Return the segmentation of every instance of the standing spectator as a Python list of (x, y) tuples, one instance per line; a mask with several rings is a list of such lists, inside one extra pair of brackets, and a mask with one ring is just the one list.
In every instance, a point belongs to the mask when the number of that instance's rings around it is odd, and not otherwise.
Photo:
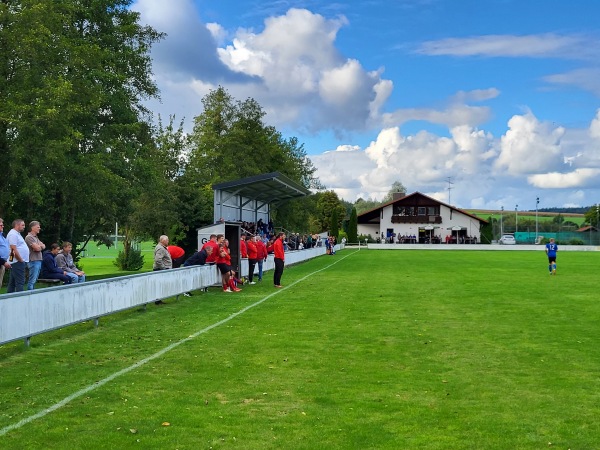
[(277, 288), (282, 288), (281, 282), (281, 278), (284, 270), (284, 258), (285, 260), (284, 241), (286, 237), (285, 232), (279, 232), (277, 238), (273, 244), (274, 258), (275, 267), (274, 274), (274, 286)]
[(9, 262), (11, 265), (11, 269), (7, 291), (7, 293), (23, 291), (25, 282), (25, 271), (27, 264), (29, 261), (29, 249), (21, 234), (25, 228), (25, 222), (21, 219), (16, 219), (12, 222), (13, 227), (7, 235), (7, 239), (10, 249)]
[(154, 260), (153, 269), (154, 271), (170, 269), (172, 268), (172, 260), (167, 248), (169, 241), (169, 236), (163, 235), (159, 237), (159, 241), (154, 250)]
[(246, 241), (247, 237), (246, 233), (242, 233), (241, 235), (240, 242), (240, 248), (241, 258), (248, 258), (247, 242)]
[(258, 275), (258, 282), (262, 281), (263, 275), (263, 262), (266, 262), (267, 258), (267, 249), (265, 244), (262, 239), (257, 239), (256, 242), (257, 251)]
[(7, 240), (4, 235), (4, 223), (2, 218), (0, 218), (0, 287), (1, 289), (5, 271), (10, 268), (9, 258), (10, 252), (10, 248)]
[(41, 277), (49, 279), (58, 279), (64, 282), (62, 284), (70, 284), (72, 280), (68, 275), (67, 277), (67, 272), (59, 268), (56, 262), (56, 257), (60, 249), (60, 245), (53, 243), (50, 247), (50, 251), (45, 252), (43, 256), (41, 272)]
[(62, 245), (62, 252), (60, 252), (56, 255), (55, 260), (58, 267), (65, 272), (68, 277), (71, 278), (71, 283), (81, 283), (85, 282), (85, 273), (77, 268), (75, 264), (71, 253), (72, 251), (72, 243), (65, 241)]
[(42, 251), (46, 248), (44, 243), (38, 238), (38, 235), (41, 230), (41, 224), (37, 221), (32, 221), (29, 225), (30, 231), (25, 238), (25, 241), (29, 249), (28, 278), (27, 286), (28, 290), (33, 290), (36, 282), (39, 276), (42, 264)]
[(250, 286), (257, 283), (253, 281), (254, 272), (256, 265), (258, 261), (258, 251), (256, 243), (256, 236), (251, 236), (247, 242), (248, 256), (248, 263), (249, 271), (248, 278)]
[[(159, 241), (154, 250), (154, 259), (153, 270), (155, 271), (171, 269), (172, 267), (172, 260), (167, 248), (169, 242), (169, 238), (165, 235), (160, 235)], [(158, 300), (154, 302), (157, 305), (161, 305), (165, 303), (161, 300)]]
[(178, 246), (170, 245), (166, 247), (172, 259), (172, 268), (178, 268), (182, 265), (185, 260), (185, 250)]

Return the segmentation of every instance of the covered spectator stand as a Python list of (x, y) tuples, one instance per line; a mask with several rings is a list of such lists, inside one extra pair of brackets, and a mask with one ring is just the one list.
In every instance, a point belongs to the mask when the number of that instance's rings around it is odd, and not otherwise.
[(292, 199), (301, 197), (311, 194), (309, 190), (279, 172), (273, 172), (213, 185), (214, 195), (214, 222), (258, 222), (260, 218), (265, 222), (269, 222), (271, 211), (271, 206), (279, 204)]

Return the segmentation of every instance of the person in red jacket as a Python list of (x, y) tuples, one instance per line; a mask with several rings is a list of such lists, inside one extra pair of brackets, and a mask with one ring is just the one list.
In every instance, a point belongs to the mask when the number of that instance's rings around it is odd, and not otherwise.
[(256, 243), (256, 236), (251, 236), (249, 240), (248, 239), (246, 243), (248, 251), (248, 265), (249, 269), (248, 278), (250, 286), (257, 283), (253, 281), (255, 267), (258, 261), (258, 249)]
[(224, 238), (223, 234), (216, 235), (211, 233), (209, 240), (202, 247), (203, 250), (207, 247), (212, 247), (212, 251), (211, 255), (207, 258), (206, 263), (208, 264), (215, 263), (219, 256), (219, 244), (223, 242)]
[(247, 241), (247, 237), (246, 233), (242, 233), (241, 235), (240, 242), (240, 248), (241, 258), (248, 258)]
[(263, 264), (267, 259), (267, 249), (265, 244), (260, 237), (256, 241), (257, 250), (258, 272), (258, 282), (262, 281), (263, 273)]
[(185, 253), (184, 249), (178, 246), (170, 245), (166, 247), (172, 259), (172, 268), (179, 268), (185, 260)]
[(273, 245), (275, 267), (274, 274), (274, 286), (277, 288), (282, 288), (281, 282), (281, 278), (284, 270), (284, 241), (286, 237), (285, 232), (280, 232), (277, 237)]
[(219, 244), (218, 256), (216, 262), (218, 268), (222, 275), (222, 283), (224, 292), (237, 292), (242, 290), (237, 288), (232, 277), (233, 270), (231, 266), (231, 258), (228, 247), (224, 243)]

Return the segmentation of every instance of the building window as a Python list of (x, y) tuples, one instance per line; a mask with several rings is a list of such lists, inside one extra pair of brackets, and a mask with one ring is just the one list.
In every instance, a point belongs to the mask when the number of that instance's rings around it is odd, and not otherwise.
[(426, 214), (426, 207), (418, 207), (418, 215), (421, 216), (425, 216)]
[(438, 215), (437, 209), (438, 208), (434, 206), (430, 206), (429, 208), (428, 206), (428, 215), (432, 216), (434, 215)]

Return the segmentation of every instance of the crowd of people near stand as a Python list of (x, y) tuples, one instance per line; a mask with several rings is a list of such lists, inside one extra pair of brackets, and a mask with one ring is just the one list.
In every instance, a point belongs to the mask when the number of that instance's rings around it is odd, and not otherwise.
[[(255, 270), (258, 266), (258, 282), (263, 281), (263, 265), (269, 254), (273, 254), (275, 263), (274, 278), (274, 287), (282, 289), (281, 280), (284, 268), (286, 234), (281, 232), (266, 241), (257, 234), (242, 233), (240, 240), (240, 254), (242, 258), (248, 258), (249, 274), (246, 280), (242, 279), (238, 271), (232, 264), (231, 254), (229, 242), (223, 234), (212, 234), (207, 242), (197, 251), (193, 255), (186, 259), (184, 249), (175, 245), (169, 245), (169, 237), (165, 235), (160, 236), (159, 241), (154, 250), (153, 270), (156, 271), (198, 265), (214, 264), (220, 270), (223, 291), (228, 293), (233, 292), (238, 292), (242, 290), (239, 286), (244, 284), (255, 285), (254, 276)], [(156, 304), (162, 304), (162, 301), (157, 301)], [(192, 295), (185, 292), (187, 296)]]
[(12, 223), (12, 228), (5, 237), (4, 232), (5, 225), (4, 220), (0, 217), (0, 286), (1, 288), (5, 273), (9, 270), (9, 277), (7, 293), (17, 292), (34, 289), (35, 283), (39, 280), (57, 280), (63, 284), (80, 283), (85, 282), (85, 273), (76, 266), (71, 253), (73, 246), (70, 242), (64, 241), (61, 245), (54, 243), (47, 247), (40, 239), (41, 224), (37, 221), (30, 222), (28, 235), (22, 237), (26, 227), (24, 219), (15, 219)]
[[(223, 292), (239, 292), (241, 284), (256, 285), (254, 272), (258, 267), (257, 282), (263, 281), (263, 265), (268, 255), (273, 254), (275, 265), (273, 284), (277, 288), (282, 288), (281, 279), (284, 270), (285, 252), (291, 250), (299, 250), (327, 246), (327, 254), (335, 254), (335, 241), (332, 237), (322, 238), (316, 234), (307, 234), (291, 233), (289, 237), (283, 232), (275, 233), (272, 220), (266, 223), (261, 220), (255, 223), (242, 222), (242, 232), (239, 246), (241, 257), (248, 259), (249, 275), (245, 280), (240, 277), (238, 271), (232, 265), (229, 243), (222, 234), (213, 234), (207, 242), (191, 256), (186, 259), (186, 250), (176, 245), (169, 245), (169, 239), (167, 235), (160, 236), (154, 251), (153, 270), (164, 270), (186, 266), (213, 264), (217, 266), (222, 276)], [(81, 283), (85, 281), (85, 273), (75, 265), (72, 254), (73, 245), (69, 242), (53, 243), (47, 248), (38, 236), (41, 230), (41, 224), (37, 221), (31, 221), (28, 234), (24, 237), (25, 223), (22, 219), (13, 220), (11, 231), (4, 237), (4, 221), (0, 217), (0, 288), (6, 271), (10, 271), (7, 293), (33, 289), (37, 280), (57, 280), (64, 284)]]

